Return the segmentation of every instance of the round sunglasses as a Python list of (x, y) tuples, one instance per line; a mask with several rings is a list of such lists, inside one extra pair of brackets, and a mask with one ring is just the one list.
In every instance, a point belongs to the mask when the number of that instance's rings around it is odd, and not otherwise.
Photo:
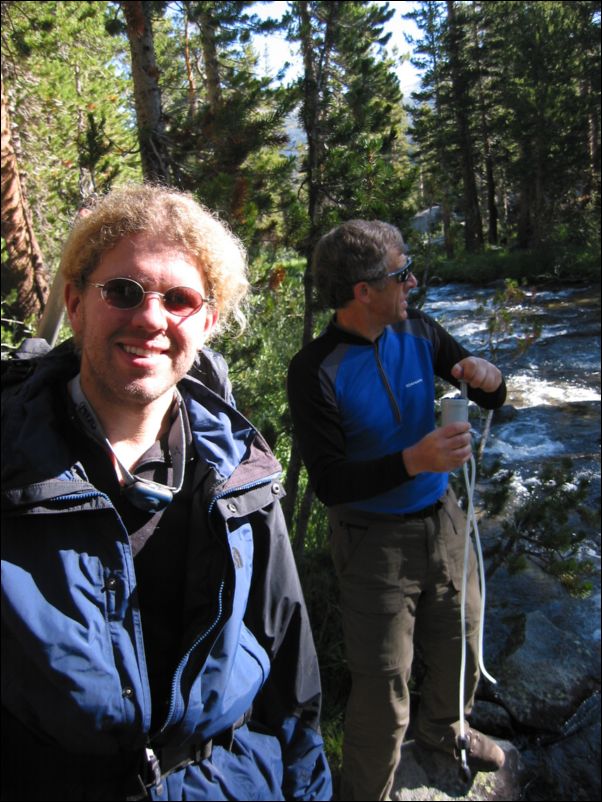
[(164, 293), (156, 291), (146, 291), (137, 281), (127, 278), (113, 278), (103, 284), (97, 283), (91, 283), (92, 286), (100, 289), (103, 300), (113, 308), (121, 310), (132, 310), (141, 306), (144, 301), (145, 296), (150, 295), (160, 297), (167, 312), (180, 317), (186, 317), (199, 311), (204, 304), (210, 303), (209, 299), (203, 297), (200, 292), (190, 287), (180, 286), (171, 288)]

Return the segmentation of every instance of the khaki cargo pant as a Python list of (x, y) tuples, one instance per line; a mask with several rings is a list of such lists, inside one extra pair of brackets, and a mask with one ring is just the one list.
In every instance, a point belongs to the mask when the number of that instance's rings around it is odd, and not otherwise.
[[(340, 588), (344, 636), (352, 686), (345, 717), (341, 800), (387, 800), (400, 754), (400, 748), (409, 720), (409, 682), (415, 641), (419, 646), (426, 667), (417, 719), (413, 724), (414, 736), (429, 745), (448, 743), (458, 732), (459, 679), (461, 659), (461, 634), (460, 609), (466, 518), (450, 488), (434, 511), (424, 519), (400, 516), (378, 516), (341, 507), (329, 508), (332, 554)], [(466, 610), (467, 652), (465, 691), (465, 713), (471, 712), (478, 679), (478, 638), (480, 595), (475, 551), (471, 545)]]

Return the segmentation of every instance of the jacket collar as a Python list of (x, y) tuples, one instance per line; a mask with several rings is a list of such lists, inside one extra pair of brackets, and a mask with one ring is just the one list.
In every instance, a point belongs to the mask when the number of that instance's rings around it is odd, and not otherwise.
[(384, 337), (389, 327), (385, 327), (382, 333), (373, 341), (358, 334), (349, 331), (343, 328), (337, 323), (335, 314), (328, 323), (327, 331), (332, 335), (336, 337), (338, 341), (348, 344), (372, 347)]
[[(54, 480), (85, 482), (86, 477), (60, 433), (57, 405), (62, 403), (58, 389), (73, 377), (79, 369), (79, 361), (70, 341), (60, 345), (41, 358), (32, 374), (23, 381), (4, 406), (2, 417), (2, 488), (17, 488)], [(247, 487), (280, 474), (281, 468), (262, 436), (240, 412), (190, 374), (178, 384), (184, 398), (190, 421), (194, 446), (200, 459), (206, 462), (215, 475), (214, 486), (220, 486), (223, 492), (231, 492), (236, 488)]]

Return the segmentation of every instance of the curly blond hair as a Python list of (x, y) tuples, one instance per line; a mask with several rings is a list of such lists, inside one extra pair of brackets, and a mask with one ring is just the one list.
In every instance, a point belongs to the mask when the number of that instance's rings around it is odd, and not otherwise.
[(64, 246), (59, 269), (65, 281), (75, 283), (80, 289), (97, 266), (104, 253), (117, 245), (125, 236), (138, 233), (147, 233), (165, 238), (166, 242), (180, 246), (193, 257), (207, 282), (212, 304), (219, 313), (217, 330), (221, 331), (233, 320), (243, 329), (246, 322), (242, 304), (249, 288), (246, 252), (244, 246), (223, 221), (187, 193), (164, 187), (148, 184), (133, 184), (114, 189), (77, 218)]

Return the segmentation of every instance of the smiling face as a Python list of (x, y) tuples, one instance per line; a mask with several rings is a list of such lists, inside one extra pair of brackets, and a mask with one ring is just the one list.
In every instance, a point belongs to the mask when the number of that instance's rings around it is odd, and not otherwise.
[(66, 289), (66, 306), (73, 330), (81, 350), (81, 382), (83, 391), (98, 413), (116, 406), (141, 409), (157, 404), (161, 406), (171, 404), (174, 386), (190, 369), (198, 349), (202, 347), (217, 319), (216, 313), (205, 304), (196, 314), (183, 318), (168, 313), (159, 295), (145, 295), (141, 306), (130, 310), (122, 310), (111, 307), (103, 300), (100, 289), (91, 285), (104, 283), (113, 278), (123, 277), (135, 279), (148, 291), (163, 293), (176, 286), (192, 287), (205, 297), (209, 294), (202, 275), (193, 257), (180, 247), (148, 234), (141, 233), (124, 238), (113, 248), (105, 253), (81, 290), (70, 282)]

